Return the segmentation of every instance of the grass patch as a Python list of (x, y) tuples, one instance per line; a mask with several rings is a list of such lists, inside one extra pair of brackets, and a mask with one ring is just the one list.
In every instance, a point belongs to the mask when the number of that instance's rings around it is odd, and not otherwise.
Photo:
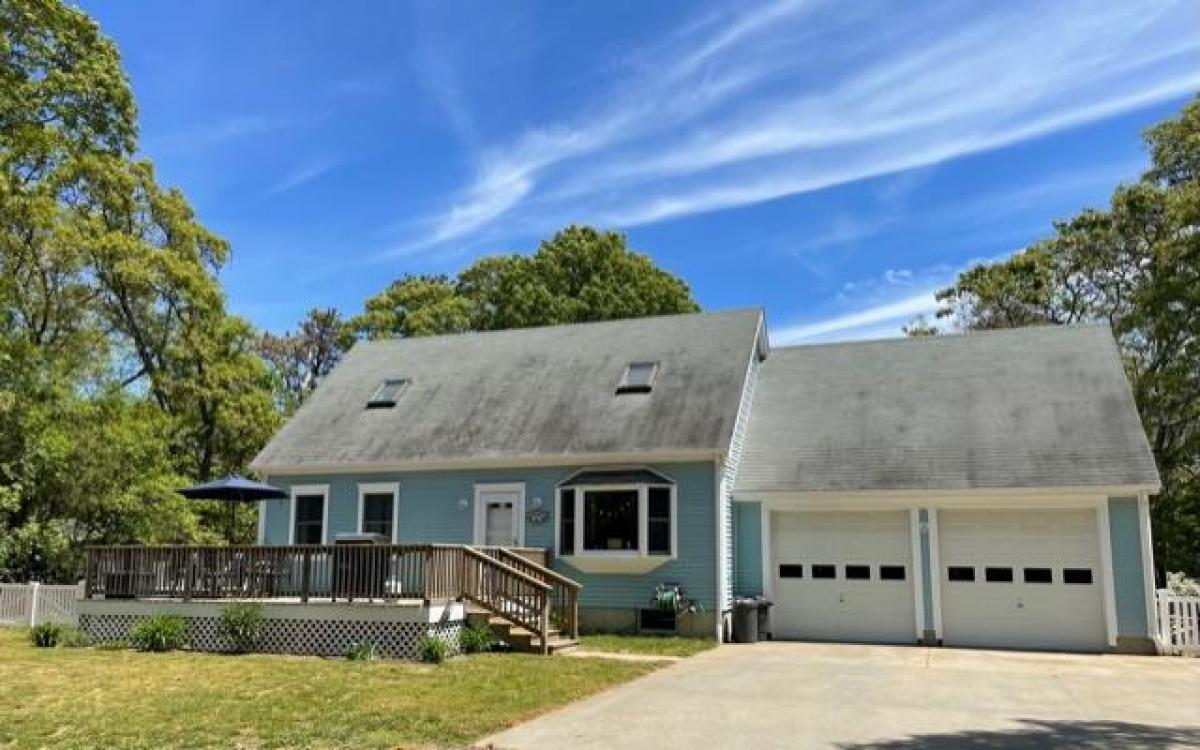
[(654, 670), (653, 664), (515, 654), (480, 654), (433, 666), (394, 661), (350, 662), (342, 660), (262, 655), (235, 656), (178, 652), (159, 654), (92, 649), (35, 649), (26, 630), (0, 629), (0, 747), (147, 748), (180, 747), (290, 748), (460, 746), (551, 709)]
[(658, 635), (627, 635), (597, 634), (580, 636), (580, 645), (583, 649), (606, 652), (663, 656), (687, 657), (715, 647), (716, 643), (714, 638)]

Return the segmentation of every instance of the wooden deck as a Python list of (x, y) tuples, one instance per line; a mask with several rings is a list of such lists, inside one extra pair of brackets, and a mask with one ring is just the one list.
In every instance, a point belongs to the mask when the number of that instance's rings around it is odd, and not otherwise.
[(578, 637), (578, 583), (546, 567), (544, 550), (433, 544), (401, 545), (356, 545), (220, 546), (123, 546), (91, 547), (86, 550), (85, 598), (296, 602), (361, 603), (401, 605), (451, 599), (470, 603), (536, 635), (542, 651), (548, 651), (552, 630)]

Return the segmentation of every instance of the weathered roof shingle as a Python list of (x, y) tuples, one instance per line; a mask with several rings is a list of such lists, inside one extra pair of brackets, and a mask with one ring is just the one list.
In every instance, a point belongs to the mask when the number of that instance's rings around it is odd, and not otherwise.
[(1115, 486), (1158, 486), (1158, 475), (1112, 335), (1104, 325), (986, 332), (912, 339), (775, 348), (762, 366), (735, 492), (745, 498), (757, 491), (862, 491)]
[[(358, 343), (251, 464), (259, 471), (290, 467), (397, 464), (401, 463), (548, 457), (583, 463), (589, 454), (719, 453), (727, 449), (749, 360), (756, 347), (762, 312), (754, 309), (481, 333)], [(627, 364), (641, 361), (659, 361), (660, 370), (650, 394), (615, 394)], [(411, 381), (392, 408), (365, 409), (367, 400), (385, 378), (404, 378)]]

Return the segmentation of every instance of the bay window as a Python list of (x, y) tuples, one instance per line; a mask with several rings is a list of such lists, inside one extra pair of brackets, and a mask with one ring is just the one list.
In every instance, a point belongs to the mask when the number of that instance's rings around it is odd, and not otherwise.
[(676, 488), (673, 481), (655, 472), (640, 468), (636, 470), (590, 471), (580, 472), (560, 485), (558, 491), (556, 521), (557, 554), (570, 564), (587, 572), (639, 572), (652, 569), (673, 558), (676, 553)]

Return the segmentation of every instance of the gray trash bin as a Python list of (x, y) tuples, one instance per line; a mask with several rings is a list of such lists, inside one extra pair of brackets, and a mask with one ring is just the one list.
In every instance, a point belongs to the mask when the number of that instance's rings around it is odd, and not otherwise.
[(757, 635), (759, 640), (770, 640), (774, 638), (771, 632), (769, 620), (769, 609), (774, 603), (761, 597), (756, 598), (758, 604), (757, 615)]
[(759, 611), (759, 600), (752, 598), (739, 598), (734, 601), (733, 622), (733, 642), (738, 643), (755, 643), (758, 639)]

